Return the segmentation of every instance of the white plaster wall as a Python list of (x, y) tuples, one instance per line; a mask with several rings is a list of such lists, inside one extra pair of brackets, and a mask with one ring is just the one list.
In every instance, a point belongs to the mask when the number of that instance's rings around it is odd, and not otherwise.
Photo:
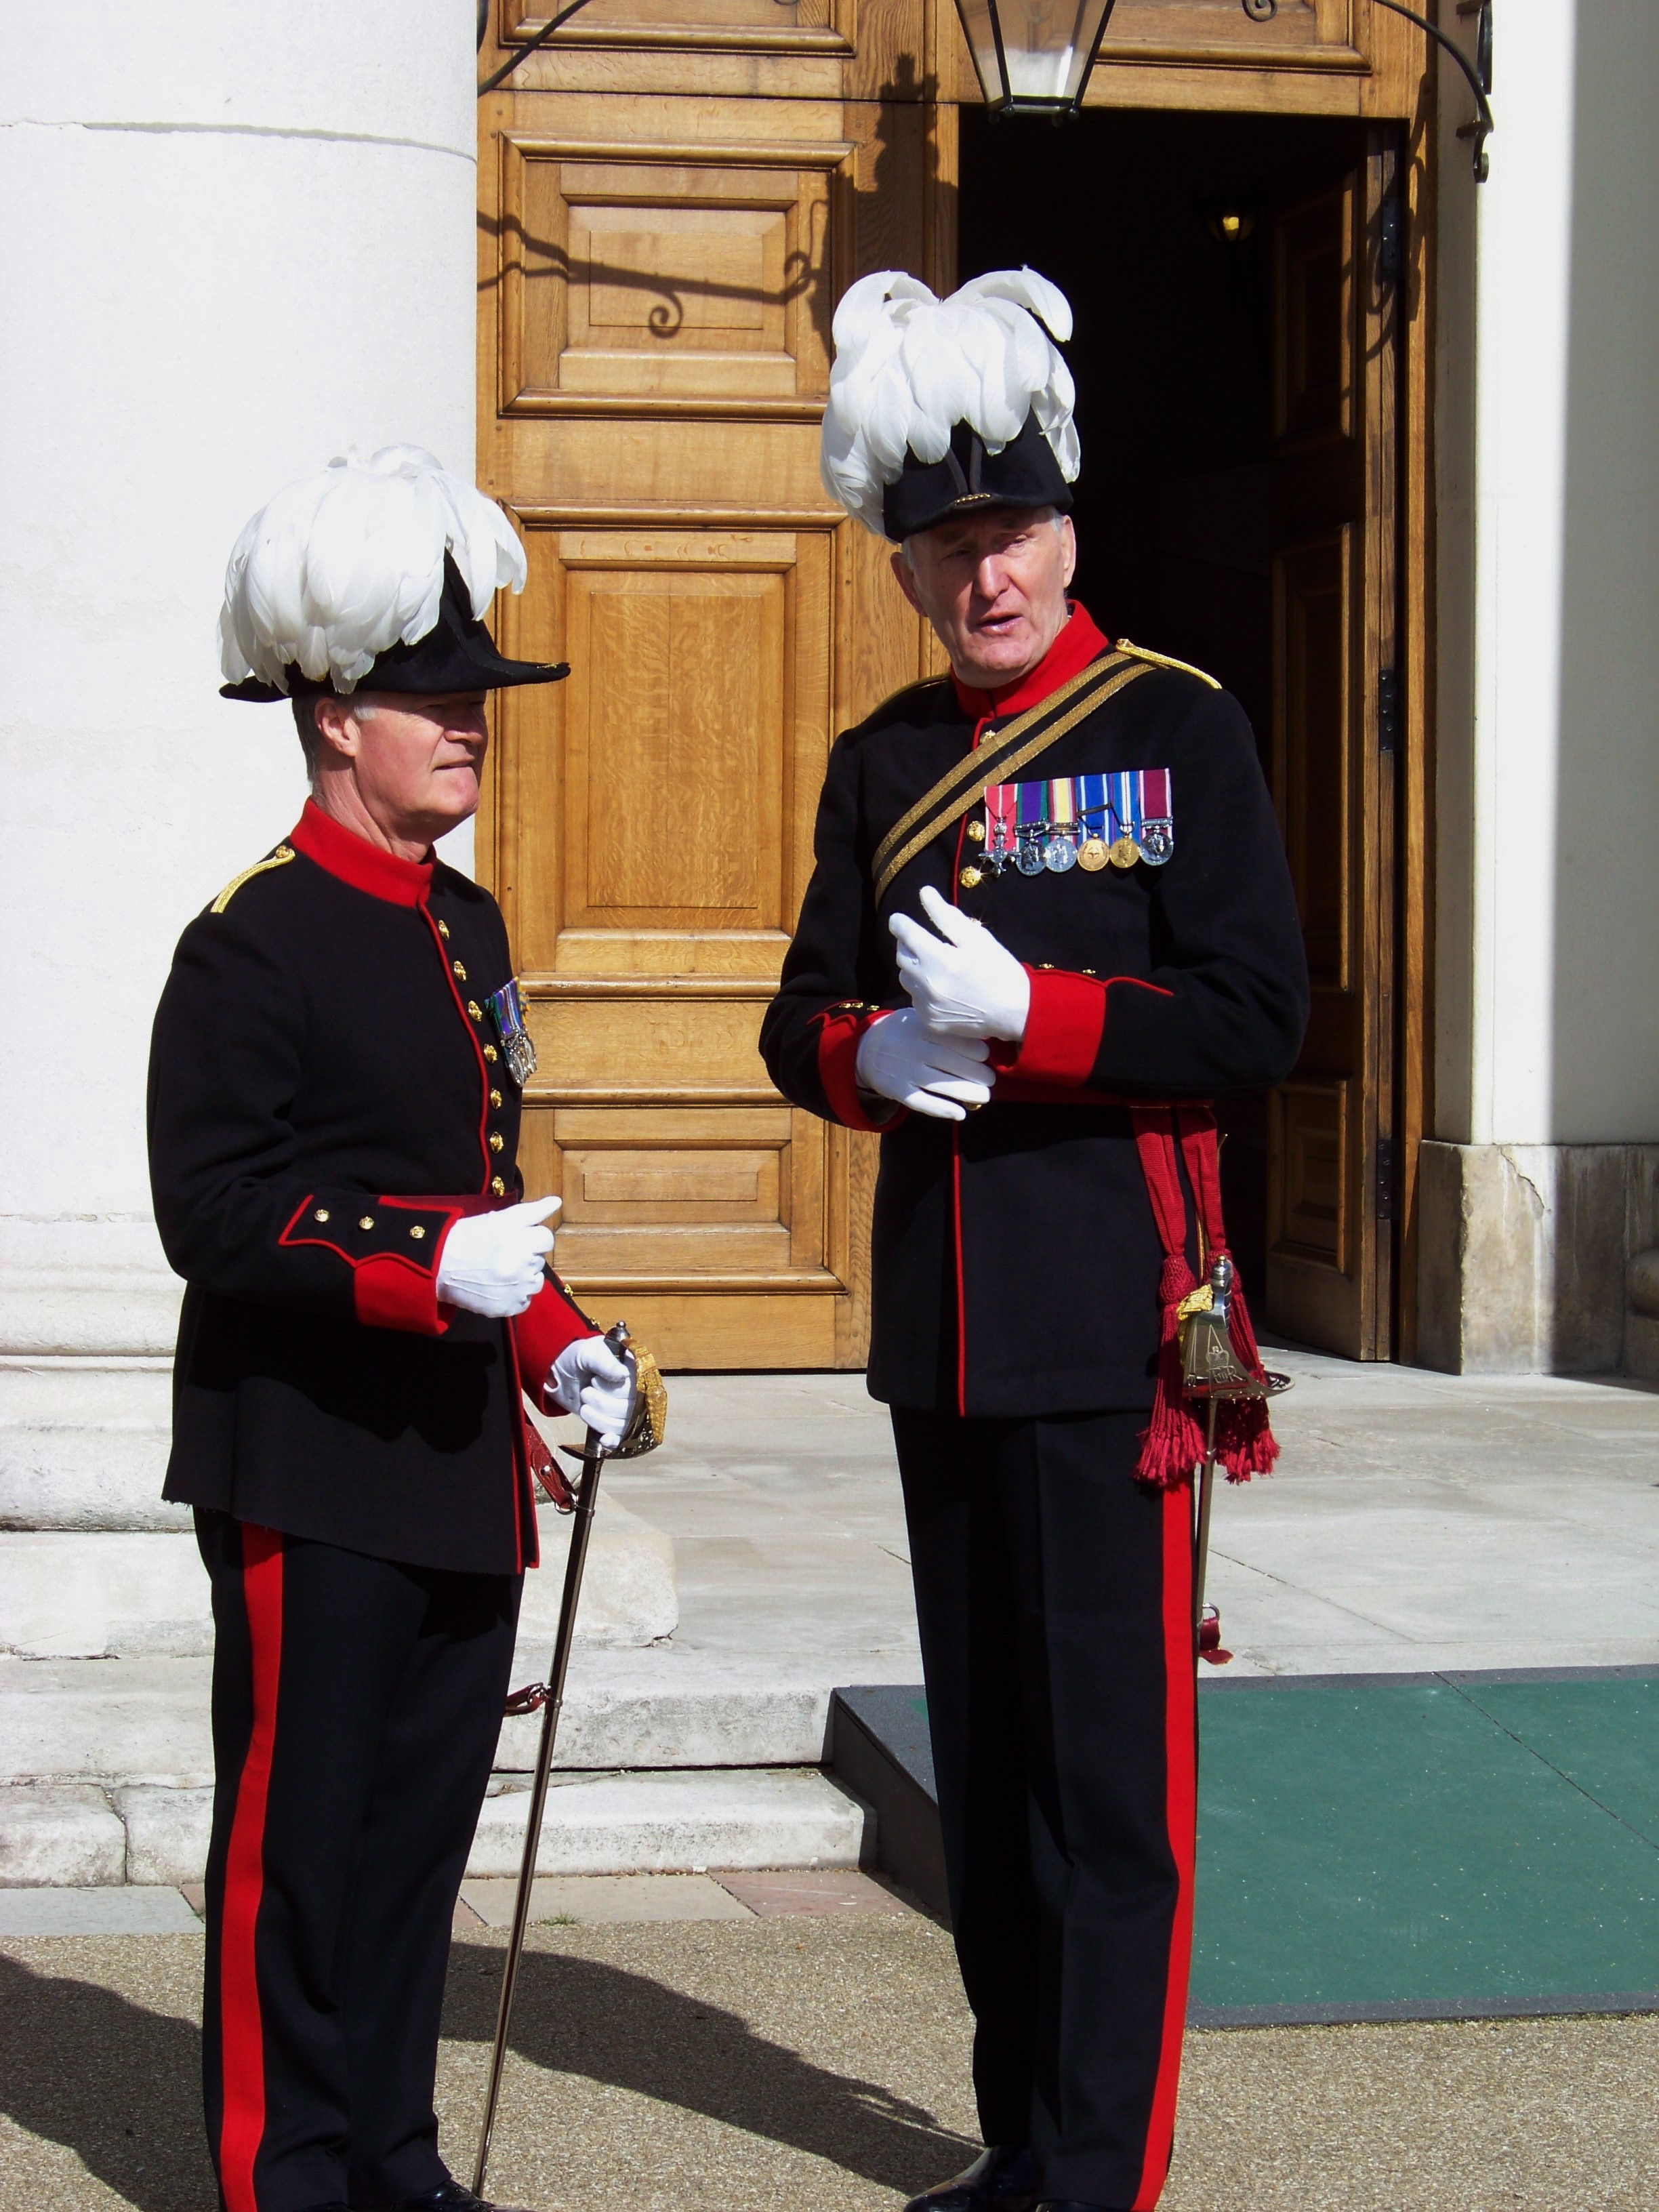
[(1557, 740), (1561, 636), (1563, 480), (1570, 247), (1575, 7), (1507, 9), (1490, 180), (1478, 191), (1476, 417), (1476, 617), (1471, 1142), (1550, 1139)]
[[(1659, 75), (1659, 10), (1648, 0), (1561, 0), (1560, 5), (1504, 8), (1498, 18), (1491, 181), (1474, 190), (1459, 141), (1443, 137), (1437, 392), (1440, 646), (1437, 814), (1436, 1133), (1462, 1144), (1638, 1143), (1659, 1137), (1659, 926), (1652, 886), (1659, 827), (1659, 150), (1650, 100)], [(1451, 126), (1469, 111), (1468, 94), (1443, 64), (1442, 114)]]
[(34, 1254), (55, 1220), (86, 1228), (148, 1217), (142, 1098), (149, 1018), (179, 929), (220, 884), (291, 825), (303, 793), (288, 711), (220, 702), (213, 630), (224, 561), (241, 522), (283, 481), (352, 442), (417, 440), (460, 472), (473, 462), (476, 155), (471, 0), (268, 0), (259, 7), (176, 0), (164, 10), (91, 0), (71, 17), (39, 8), (0, 10), (0, 725), (6, 806), (0, 812), (0, 908), (7, 946), (0, 1013), (9, 1045), (0, 1076), (0, 1260), (19, 1239)]

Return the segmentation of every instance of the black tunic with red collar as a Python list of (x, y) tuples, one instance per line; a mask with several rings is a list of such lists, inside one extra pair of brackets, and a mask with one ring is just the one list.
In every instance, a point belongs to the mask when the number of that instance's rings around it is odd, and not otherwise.
[[(1026, 874), (965, 869), (980, 854), (962, 821), (927, 844), (875, 903), (872, 858), (888, 830), (983, 736), (1027, 710), (1108, 650), (1107, 641), (1079, 605), (1037, 671), (996, 697), (942, 678), (902, 691), (834, 745), (817, 816), (815, 870), (761, 1042), (769, 1073), (785, 1097), (825, 1118), (883, 1133), (873, 1226), (872, 1394), (901, 1407), (1016, 1417), (1150, 1405), (1161, 1330), (1157, 1288), (1164, 1255), (1126, 1102), (1202, 1100), (1282, 1081), (1298, 1054), (1309, 1005), (1304, 944), (1282, 843), (1248, 722), (1235, 700), (1189, 672), (1154, 667), (1097, 709), (1019, 772), (1046, 780), (1131, 769), (1169, 774), (1174, 849), (1164, 864)], [(959, 1124), (901, 1112), (881, 1122), (854, 1082), (858, 1042), (880, 1010), (906, 1005), (887, 921), (898, 910), (922, 919), (919, 893), (928, 883), (984, 923), (1030, 970), (1031, 1005), (1023, 1043), (993, 1052), (998, 1069), (991, 1104)]]
[(535, 1531), (520, 1387), (538, 1392), (558, 1350), (592, 1328), (550, 1280), (516, 1324), (491, 1321), (439, 1304), (435, 1281), (446, 1235), (459, 1218), (520, 1195), (516, 1157), (521, 1103), (487, 1015), (487, 999), (513, 975), (505, 927), (489, 893), (440, 862), (410, 863), (368, 845), (308, 804), (293, 835), (191, 922), (181, 939), (155, 1019), (149, 1073), (149, 1162), (157, 1224), (171, 1265), (186, 1281), (175, 1369), (173, 1442), (163, 1495), (282, 1531), (415, 1565), (507, 1574), (536, 1560)]

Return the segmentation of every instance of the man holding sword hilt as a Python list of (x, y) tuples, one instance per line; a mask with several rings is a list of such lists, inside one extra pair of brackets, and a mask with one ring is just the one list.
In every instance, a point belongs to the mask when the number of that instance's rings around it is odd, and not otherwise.
[(155, 1019), (149, 1082), (150, 1158), (157, 1223), (170, 1262), (185, 1279), (166, 1497), (191, 1505), (213, 1589), (216, 1799), (207, 1881), (204, 2083), (209, 2140), (226, 2212), (477, 2211), (439, 2154), (432, 2089), (453, 1910), (488, 1779), (508, 1685), (523, 1571), (538, 1559), (533, 1470), (549, 1459), (523, 1405), (578, 1414), (605, 1445), (621, 1443), (634, 1410), (629, 1369), (571, 1301), (549, 1267), (557, 1199), (524, 1200), (516, 1162), (523, 1087), (536, 1067), (501, 915), (491, 896), (432, 851), (477, 808), (489, 692), (568, 672), (500, 655), (482, 618), (499, 586), (523, 586), (525, 556), (503, 511), (414, 447), (344, 459), (277, 495), (242, 532), (228, 570), (220, 643), (228, 696), (292, 703), (311, 787), (299, 824), (185, 928)]

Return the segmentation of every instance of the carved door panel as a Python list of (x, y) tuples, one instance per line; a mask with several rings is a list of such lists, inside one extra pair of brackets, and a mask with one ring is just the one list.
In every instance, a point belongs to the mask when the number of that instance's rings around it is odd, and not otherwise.
[(1379, 133), (1365, 163), (1288, 201), (1274, 215), (1273, 782), (1304, 931), (1312, 989), (1311, 1022), (1297, 1069), (1271, 1100), (1267, 1313), (1277, 1331), (1348, 1358), (1389, 1358), (1391, 1346), (1393, 1234), (1390, 1180), (1393, 1134), (1394, 738), (1398, 704), (1396, 672), (1395, 287), (1386, 258), (1384, 209), (1393, 189), (1395, 154)]
[(482, 103), (480, 481), (515, 512), (529, 554), (528, 588), (498, 611), (509, 650), (571, 662), (568, 682), (500, 698), (478, 863), (505, 907), (540, 1061), (527, 1093), (521, 1158), (528, 1186), (563, 1197), (556, 1262), (597, 1318), (623, 1316), (669, 1364), (823, 1368), (863, 1364), (870, 1143), (792, 1109), (769, 1085), (756, 1042), (811, 865), (811, 823), (833, 734), (923, 668), (917, 626), (817, 482), (817, 447), (838, 295), (867, 265), (926, 266), (924, 145), (936, 112), (910, 94), (907, 106), (838, 99), (677, 98), (648, 89), (665, 45), (786, 39), (787, 66), (839, 78), (853, 21), (850, 6), (707, 0), (696, 21), (642, 0), (594, 0), (593, 54), (551, 70), (596, 71), (612, 90), (520, 89)]

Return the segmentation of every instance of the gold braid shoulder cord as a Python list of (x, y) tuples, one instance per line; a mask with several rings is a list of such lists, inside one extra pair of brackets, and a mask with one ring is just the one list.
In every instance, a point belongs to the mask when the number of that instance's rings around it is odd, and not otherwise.
[(1150, 662), (1120, 648), (1097, 660), (957, 763), (890, 829), (878, 848), (872, 865), (877, 906), (901, 871), (936, 836), (954, 824), (979, 803), (988, 785), (1006, 780), (1134, 680), (1152, 672)]

